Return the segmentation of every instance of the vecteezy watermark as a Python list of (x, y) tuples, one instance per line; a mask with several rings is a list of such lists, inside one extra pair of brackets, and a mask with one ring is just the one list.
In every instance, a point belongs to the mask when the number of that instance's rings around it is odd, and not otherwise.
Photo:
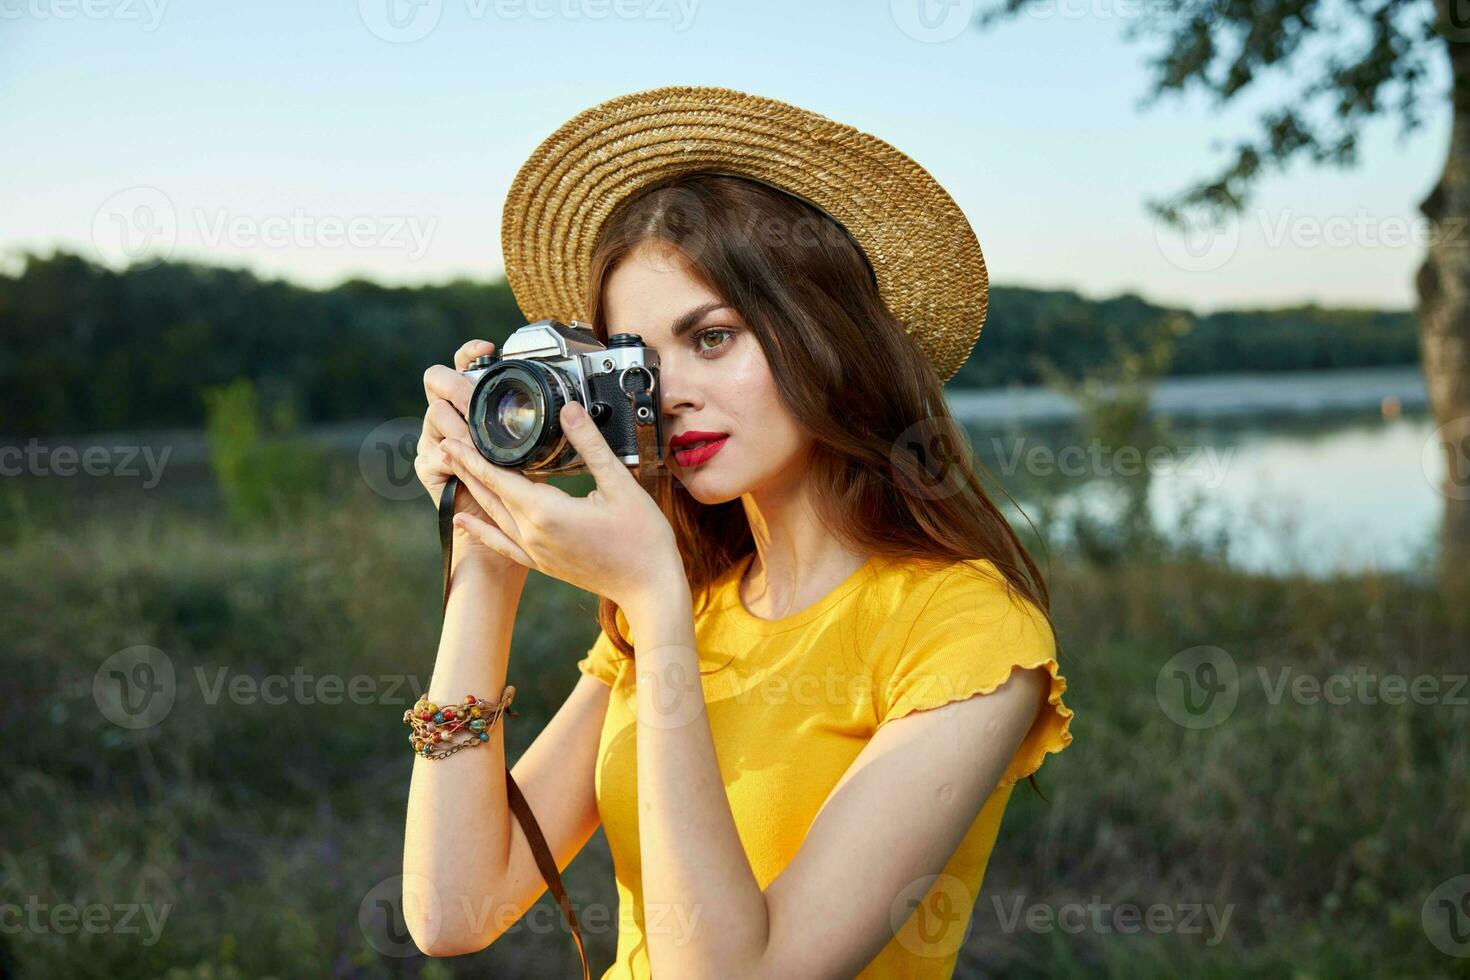
[(1470, 874), (1455, 877), (1443, 882), (1429, 894), (1421, 910), (1421, 925), (1433, 945), (1447, 955), (1459, 958), (1470, 958)]
[(118, 192), (102, 203), (94, 214), (91, 236), (94, 248), (101, 262), (118, 269), (130, 267), (147, 267), (169, 260), (177, 243), (178, 233), (177, 214), (171, 199), (160, 189), (149, 186), (135, 186)]
[(359, 448), (358, 459), (359, 471), (364, 481), (373, 492), (389, 500), (411, 500), (424, 496), (426, 491), (419, 479), (415, 467), (418, 443), (421, 436), (424, 421), (422, 417), (406, 416), (392, 419), (377, 426), (365, 437)]
[(94, 445), (80, 448), (72, 445), (45, 446), (33, 437), (23, 446), (0, 446), (0, 476), (72, 477), (81, 474), (94, 477), (111, 476), (129, 478), (143, 477), (143, 489), (153, 489), (158, 485), (172, 450), (170, 445), (157, 450), (151, 446), (112, 446)]
[(1136, 934), (1145, 931), (1152, 934), (1205, 935), (1205, 946), (1215, 946), (1224, 939), (1234, 907), (1233, 902), (1221, 906), (1210, 903), (1154, 903), (1143, 905), (1132, 902), (1108, 902), (1095, 895), (1088, 902), (1043, 903), (1027, 904), (1023, 895), (1009, 902), (1000, 895), (991, 895), (991, 902), (1002, 931), (1009, 934), (1019, 931), (1046, 933), (1057, 931), (1075, 935), (1088, 932), (1102, 934)]
[(298, 206), (289, 214), (259, 216), (232, 213), (226, 209), (192, 209), (193, 222), (204, 245), (212, 249), (226, 247), (241, 249), (269, 248), (336, 249), (378, 249), (404, 252), (409, 262), (421, 259), (428, 251), (438, 218), (409, 215), (359, 215), (348, 217), (333, 215), (313, 215)]
[(158, 724), (171, 712), (177, 692), (174, 667), (171, 658), (160, 649), (139, 644), (114, 653), (99, 666), (93, 677), (93, 698), (100, 712), (115, 725), (130, 730), (146, 729)]
[(964, 32), (974, 18), (975, 7), (974, 0), (890, 0), (889, 7), (891, 16), (896, 26), (907, 36), (922, 43), (940, 43), (954, 39)]
[[(494, 936), (523, 931), (541, 936), (569, 930), (558, 907), (538, 902), (524, 911), (512, 904), (494, 902), (490, 896), (459, 895), (447, 900), (433, 882), (421, 875), (396, 875), (377, 883), (367, 892), (359, 906), (359, 927), (371, 947), (381, 954), (400, 958), (418, 954), (419, 943), (432, 948), (446, 922), (446, 914), (456, 916), (456, 923), (469, 935)], [(688, 945), (703, 911), (702, 903), (651, 903), (642, 908), (641, 927), (646, 935), (670, 935), (675, 945)], [(621, 918), (623, 928), (634, 929), (634, 908), (619, 905), (616, 910), (604, 903), (592, 902), (576, 906), (577, 921), (584, 935), (605, 934), (617, 929)], [(408, 921), (418, 924), (421, 935), (410, 934)]]
[[(1255, 669), (1256, 678), (1268, 704), (1276, 707), (1287, 701), (1299, 706), (1334, 705), (1430, 705), (1463, 706), (1470, 704), (1470, 674), (1405, 674), (1369, 671), (1366, 667), (1320, 675), (1298, 672), (1288, 665), (1274, 668), (1258, 665)], [(1234, 657), (1220, 647), (1200, 646), (1179, 652), (1165, 663), (1156, 677), (1156, 695), (1163, 712), (1175, 723), (1190, 729), (1212, 728), (1228, 719), (1235, 709), (1243, 688)]]
[(1378, 704), (1401, 705), (1411, 702), (1423, 706), (1433, 705), (1462, 706), (1470, 704), (1470, 697), (1466, 693), (1470, 675), (1443, 675), (1423, 674), (1410, 677), (1402, 674), (1371, 672), (1361, 666), (1351, 673), (1336, 672), (1323, 677), (1294, 671), (1290, 666), (1277, 667), (1274, 679), (1266, 667), (1258, 666), (1257, 671), (1269, 704), (1278, 705), (1289, 695), (1292, 702), (1301, 705), (1329, 704), (1338, 706), (1350, 704), (1374, 705)]
[[(1420, 251), (1432, 245), (1463, 247), (1470, 243), (1470, 223), (1461, 217), (1435, 222), (1421, 215), (1376, 215), (1360, 207), (1352, 215), (1322, 215), (1297, 213), (1290, 209), (1255, 208), (1247, 220), (1252, 220), (1264, 246), (1271, 249), (1365, 248), (1412, 248)], [(1214, 222), (1201, 218), (1181, 218), (1182, 231), (1160, 222), (1155, 226), (1156, 244), (1169, 263), (1188, 272), (1207, 272), (1221, 268), (1237, 254), (1242, 234), (1242, 218), (1235, 212), (1226, 212)]]
[(1213, 446), (1152, 446), (1145, 449), (1133, 445), (1109, 446), (1094, 438), (1087, 446), (1069, 445), (1058, 448), (1043, 444), (1027, 447), (1025, 436), (1014, 438), (1007, 450), (1004, 439), (992, 437), (992, 447), (1002, 473), (1009, 476), (1022, 471), (1034, 476), (1100, 477), (1131, 476), (1150, 474), (1201, 476), (1203, 487), (1216, 488), (1223, 484), (1236, 447), (1230, 445), (1222, 452)]
[(106, 20), (138, 24), (143, 31), (152, 32), (160, 25), (168, 4), (168, 0), (0, 0), (0, 21), (12, 21), (26, 19), (41, 21), (70, 21), (80, 19), (98, 21)]
[(1434, 489), (1448, 498), (1460, 501), (1470, 500), (1470, 416), (1463, 416), (1451, 420), (1438, 427), (1424, 443), (1421, 453), (1421, 467), (1426, 479)]
[(1162, 666), (1156, 678), (1156, 697), (1164, 713), (1178, 725), (1192, 729), (1206, 729), (1220, 724), (1233, 713), (1239, 694), (1238, 672), (1233, 657), (1222, 648), (1211, 646), (1196, 646), (1177, 653)]
[(927, 875), (915, 880), (901, 890), (890, 906), (890, 928), (899, 944), (911, 953), (928, 958), (942, 958), (955, 954), (970, 937), (975, 922), (971, 914), (975, 897), (963, 880), (951, 875), (942, 873)]
[(128, 902), (104, 903), (49, 903), (32, 894), (23, 904), (14, 902), (0, 903), (0, 933), (9, 934), (29, 933), (70, 935), (80, 931), (91, 934), (142, 935), (141, 946), (151, 946), (157, 943), (174, 903)]
[(230, 703), (240, 705), (263, 703), (270, 705), (337, 705), (346, 702), (359, 705), (387, 705), (410, 706), (422, 697), (426, 689), (423, 679), (411, 674), (356, 674), (348, 676), (333, 673), (313, 674), (298, 664), (289, 675), (276, 673), (260, 676), (232, 673), (228, 667), (220, 666), (211, 670), (196, 665), (193, 673), (206, 704), (216, 705), (227, 695)]
[(699, 657), (692, 648), (674, 644), (650, 648), (646, 654), (640, 649), (635, 666), (635, 682), (637, 693), (635, 712), (638, 724), (666, 730), (681, 728), (692, 723), (706, 711), (706, 696), (699, 671)]
[(1178, 18), (1192, 15), (1206, 18), (1218, 13), (1220, 0), (1024, 0), (1019, 11), (1021, 17), (1033, 20), (1134, 20), (1166, 14)]
[(180, 221), (180, 212), (170, 197), (157, 187), (139, 186), (123, 190), (104, 201), (93, 216), (92, 239), (95, 251), (101, 262), (116, 268), (155, 266), (172, 256), (184, 231), (207, 249), (372, 249), (402, 252), (410, 262), (421, 259), (430, 247), (438, 221), (437, 216), (359, 214), (355, 215), (314, 214), (300, 207), (278, 214), (242, 214), (223, 208), (191, 208)]
[[(225, 700), (234, 705), (336, 705), (340, 704), (410, 706), (425, 694), (425, 680), (413, 674), (359, 674), (314, 673), (299, 664), (290, 672), (258, 675), (233, 672), (229, 666), (197, 666), (188, 675), (196, 685), (203, 704), (214, 706)], [(169, 716), (179, 696), (179, 681), (172, 658), (161, 649), (140, 644), (120, 651), (106, 658), (93, 675), (93, 698), (103, 716), (120, 727), (136, 730), (157, 726)]]
[[(371, 948), (382, 955), (401, 958), (417, 955), (420, 951), (419, 942), (430, 949), (438, 937), (435, 931), (443, 926), (442, 914), (443, 904), (439, 891), (430, 879), (420, 875), (396, 875), (376, 883), (364, 896), (359, 906), (358, 921), (360, 930)], [(432, 933), (418, 937), (418, 944), (408, 930), (406, 911)]]
[(1241, 233), (1239, 216), (1231, 212), (1223, 215), (1215, 222), (1187, 217), (1181, 218), (1181, 228), (1171, 227), (1161, 221), (1155, 223), (1155, 238), (1158, 249), (1168, 263), (1186, 272), (1199, 273), (1216, 271), (1228, 263), (1238, 251)]
[[(459, 0), (468, 19), (478, 22), (490, 18), (502, 21), (526, 20), (601, 21), (613, 17), (621, 20), (669, 23), (675, 32), (683, 32), (692, 25), (700, 0)], [(374, 36), (391, 43), (411, 43), (425, 38), (438, 27), (444, 13), (445, 0), (357, 0), (360, 20)]]
[(1375, 215), (1360, 207), (1352, 216), (1297, 214), (1288, 208), (1275, 212), (1265, 209), (1255, 209), (1265, 243), (1272, 248), (1287, 246), (1298, 248), (1413, 248), (1418, 251), (1437, 244), (1460, 247), (1467, 245), (1467, 221), (1463, 217), (1434, 222), (1421, 215)]
[(903, 486), (908, 493), (927, 499), (943, 499), (962, 492), (973, 477), (975, 455), (966, 430), (951, 417), (932, 416), (921, 419), (908, 427), (895, 439), (889, 451), (889, 462), (895, 481)]

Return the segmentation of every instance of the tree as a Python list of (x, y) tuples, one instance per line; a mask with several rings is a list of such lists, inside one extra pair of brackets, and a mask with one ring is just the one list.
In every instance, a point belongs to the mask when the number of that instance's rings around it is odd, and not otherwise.
[[(1341, 168), (1356, 164), (1357, 135), (1365, 122), (1381, 113), (1397, 113), (1401, 140), (1422, 125), (1421, 107), (1448, 99), (1452, 112), (1451, 140), (1442, 175), (1420, 208), (1430, 226), (1429, 247), (1417, 277), (1419, 350), (1446, 465), (1445, 506), (1441, 537), (1441, 581), (1457, 590), (1470, 583), (1470, 353), (1470, 177), (1470, 0), (1347, 0), (1331, 5), (1315, 0), (1119, 0), (1136, 3), (1141, 14), (1124, 36), (1152, 33), (1164, 37), (1163, 51), (1150, 60), (1153, 77), (1142, 107), (1192, 89), (1206, 92), (1221, 106), (1245, 92), (1267, 70), (1302, 82), (1291, 99), (1260, 114), (1260, 138), (1239, 143), (1219, 172), (1146, 206), (1155, 217), (1174, 229), (1215, 225), (1244, 209), (1258, 180), (1270, 169), (1280, 170), (1298, 157)], [(1024, 11), (1029, 0), (1004, 0), (978, 14), (980, 28)], [(1448, 91), (1424, 91), (1431, 59), (1446, 58), (1452, 80)], [(1319, 108), (1326, 120), (1313, 120)]]

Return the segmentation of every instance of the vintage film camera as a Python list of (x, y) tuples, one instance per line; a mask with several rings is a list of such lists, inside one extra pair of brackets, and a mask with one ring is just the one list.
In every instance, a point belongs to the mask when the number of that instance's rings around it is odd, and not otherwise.
[[(625, 332), (610, 337), (604, 347), (587, 324), (574, 320), (569, 324), (545, 318), (517, 329), (496, 352), (476, 358), (463, 373), (474, 382), (466, 419), (474, 446), (492, 464), (543, 476), (585, 473), (588, 468), (563, 432), (559, 420), (560, 409), (568, 400), (580, 402), (616, 456), (625, 464), (639, 468), (640, 479), (651, 471), (664, 472), (662, 423), (659, 405), (657, 352), (644, 346), (640, 335)], [(646, 453), (651, 459), (639, 455), (640, 428)]]

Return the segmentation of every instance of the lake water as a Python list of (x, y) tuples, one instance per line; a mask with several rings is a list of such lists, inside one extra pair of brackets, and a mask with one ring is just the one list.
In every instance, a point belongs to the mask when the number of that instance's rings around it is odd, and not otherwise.
[(1395, 368), (1302, 374), (1218, 376), (1168, 379), (1156, 388), (1151, 407), (1170, 420), (1170, 449), (1146, 459), (1137, 451), (1097, 445), (1076, 435), (1074, 404), (1057, 393), (1036, 389), (957, 393), (949, 398), (953, 412), (965, 422), (977, 457), (1028, 512), (1044, 495), (1060, 515), (1079, 510), (1096, 515), (1116, 515), (1129, 499), (1126, 488), (1144, 486), (1152, 525), (1170, 537), (1209, 537), (1217, 530), (1228, 531), (1228, 562), (1248, 570), (1324, 575), (1339, 571), (1414, 570), (1428, 565), (1441, 511), (1442, 457), (1435, 451), (1423, 380), (1417, 369)]
[[(1244, 569), (1315, 574), (1373, 569), (1413, 571), (1427, 566), (1441, 511), (1441, 456), (1434, 450), (1422, 379), (1416, 367), (1372, 370), (1167, 379), (1156, 388), (1152, 407), (1170, 420), (1172, 450), (1146, 458), (1138, 450), (1094, 445), (1076, 435), (1075, 406), (1055, 392), (1033, 389), (947, 392), (952, 410), (965, 424), (976, 457), (1034, 519), (1045, 501), (1055, 514), (1114, 512), (1144, 484), (1150, 521), (1165, 535), (1199, 537), (1220, 528), (1229, 531), (1228, 562)], [(65, 482), (84, 495), (121, 499), (137, 492), (199, 506), (213, 505), (203, 433), (192, 430), (54, 439), (44, 445), (72, 447), (79, 454), (91, 446), (107, 447), (117, 462), (122, 448), (168, 448), (167, 464), (154, 488), (141, 456), (133, 464), (139, 475), (77, 476)], [(413, 445), (392, 427), (365, 422), (317, 428), (310, 435), (359, 460), (370, 431), (381, 457)], [(55, 483), (55, 474), (31, 474), (17, 479)], [(416, 419), (400, 419), (397, 426), (416, 435)], [(403, 506), (428, 506), (426, 494)]]

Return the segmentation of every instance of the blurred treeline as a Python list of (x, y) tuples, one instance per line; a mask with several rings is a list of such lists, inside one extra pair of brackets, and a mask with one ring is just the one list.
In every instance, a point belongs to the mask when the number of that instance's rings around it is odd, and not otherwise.
[[(504, 280), (395, 288), (354, 280), (324, 291), (259, 278), (247, 271), (173, 262), (117, 273), (71, 253), (27, 255), (14, 275), (0, 273), (0, 437), (202, 425), (206, 389), (240, 378), (251, 379), (267, 404), (288, 406), (293, 416), (306, 423), (419, 414), (422, 410), (421, 371), (473, 336), (499, 341), (524, 321)], [(995, 287), (979, 356), (970, 358), (949, 385), (960, 388), (1046, 382), (1047, 365), (1077, 376), (1113, 357), (1116, 341), (1137, 349), (1163, 330), (1176, 336), (1170, 373), (1295, 370), (1416, 363), (1418, 353), (1412, 312), (1307, 307), (1221, 312), (1204, 316), (1154, 305), (1132, 294), (1095, 302), (1070, 291)]]

